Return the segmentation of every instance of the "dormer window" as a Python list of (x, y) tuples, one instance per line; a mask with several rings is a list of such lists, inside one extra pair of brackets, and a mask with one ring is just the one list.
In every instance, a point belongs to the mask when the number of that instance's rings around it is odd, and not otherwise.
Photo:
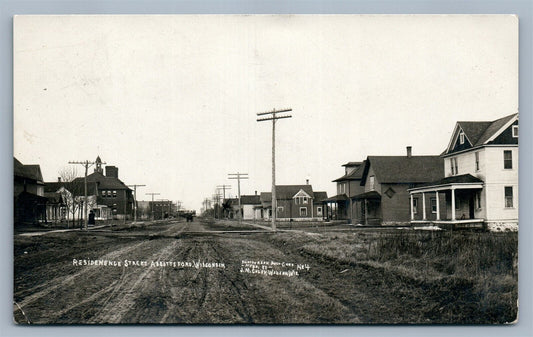
[(518, 138), (518, 125), (513, 125), (512, 128), (512, 137), (514, 138)]
[(459, 135), (460, 140), (460, 144), (464, 144), (465, 140), (465, 135), (463, 131), (461, 131)]

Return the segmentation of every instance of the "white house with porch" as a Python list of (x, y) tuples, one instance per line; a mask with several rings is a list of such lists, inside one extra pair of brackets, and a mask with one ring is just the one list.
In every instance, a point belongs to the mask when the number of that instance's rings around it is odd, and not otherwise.
[(441, 227), (459, 228), (464, 227), (479, 227), (491, 230), (518, 230), (518, 114), (513, 114), (494, 121), (457, 122), (447, 148), (443, 153), (445, 175), (443, 179), (409, 189), (410, 197), (410, 215), (412, 224), (432, 224)]

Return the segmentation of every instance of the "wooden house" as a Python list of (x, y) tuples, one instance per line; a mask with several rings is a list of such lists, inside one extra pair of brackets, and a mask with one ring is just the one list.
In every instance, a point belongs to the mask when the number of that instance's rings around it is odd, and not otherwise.
[[(456, 123), (447, 148), (442, 154), (445, 177), (436, 180), (423, 186), (414, 187), (409, 190), (411, 202), (411, 223), (416, 224), (430, 223), (446, 227), (486, 227), (492, 230), (517, 230), (518, 224), (518, 114), (512, 114), (494, 121), (461, 121)], [(429, 204), (423, 201), (427, 195), (432, 196)]]
[(379, 225), (410, 224), (410, 196), (409, 189), (440, 179), (444, 176), (444, 170), (443, 159), (439, 156), (413, 156), (411, 147), (407, 147), (407, 154), (403, 156), (368, 156), (366, 160), (360, 183), (364, 188), (364, 192), (354, 196), (353, 200), (357, 201), (360, 208), (359, 223), (365, 225)]

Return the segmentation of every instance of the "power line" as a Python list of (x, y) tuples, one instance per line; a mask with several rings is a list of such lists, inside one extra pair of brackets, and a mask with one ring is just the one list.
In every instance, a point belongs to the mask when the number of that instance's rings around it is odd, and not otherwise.
[(272, 120), (272, 193), (271, 191), (272, 199), (272, 230), (276, 232), (276, 224), (277, 202), (276, 196), (275, 173), (275, 128), (276, 120), (280, 119), (289, 118), (293, 117), (290, 115), (284, 115), (278, 116), (277, 113), (289, 112), (293, 110), (289, 108), (290, 109), (284, 109), (278, 110), (274, 109), (270, 112), (257, 113), (257, 116), (259, 116), (271, 114), (273, 116), (266, 118), (261, 118), (257, 119), (257, 122), (267, 121)]

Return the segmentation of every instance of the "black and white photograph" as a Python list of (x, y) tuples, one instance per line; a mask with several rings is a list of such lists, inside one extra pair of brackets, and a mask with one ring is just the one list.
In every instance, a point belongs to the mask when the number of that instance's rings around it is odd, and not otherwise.
[(19, 325), (100, 325), (104, 324), (211, 325), (406, 325), (506, 325), (518, 323), (519, 141), (519, 17), (508, 14), (474, 15), (18, 15), (13, 18), (13, 321)]

